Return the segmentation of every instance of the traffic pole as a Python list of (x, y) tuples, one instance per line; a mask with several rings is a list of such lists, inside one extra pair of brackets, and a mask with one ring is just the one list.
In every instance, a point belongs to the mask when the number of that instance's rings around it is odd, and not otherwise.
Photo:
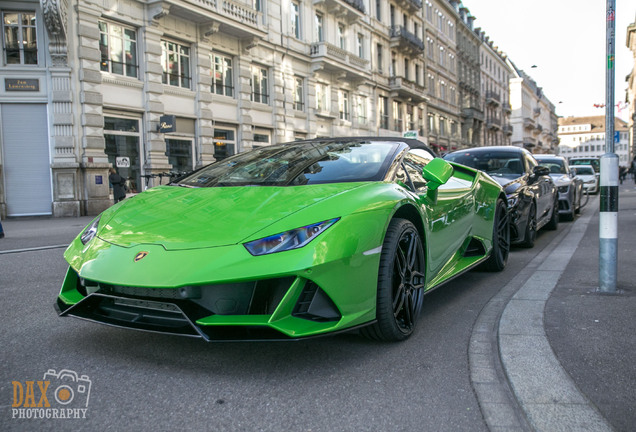
[(614, 150), (614, 113), (615, 63), (615, 0), (608, 0), (606, 11), (606, 48), (607, 60), (606, 81), (605, 152), (600, 161), (600, 208), (599, 231), (600, 248), (599, 253), (599, 291), (605, 293), (615, 293), (617, 289), (617, 264), (618, 258), (617, 253), (618, 247), (617, 243), (618, 231), (618, 172), (619, 160)]

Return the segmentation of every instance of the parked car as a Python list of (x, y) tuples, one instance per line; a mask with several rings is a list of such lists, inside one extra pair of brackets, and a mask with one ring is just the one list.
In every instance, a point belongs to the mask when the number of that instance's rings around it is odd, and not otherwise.
[(574, 220), (575, 214), (580, 213), (581, 203), (581, 199), (583, 192), (583, 180), (570, 171), (569, 166), (565, 158), (560, 156), (554, 155), (538, 154), (534, 156), (541, 166), (545, 166), (550, 170), (550, 174), (557, 188), (559, 197), (559, 215), (563, 216), (569, 220)]
[(547, 168), (540, 166), (530, 152), (523, 148), (511, 146), (494, 146), (474, 148), (452, 152), (443, 157), (448, 161), (465, 165), (486, 172), (502, 185), (506, 194), (510, 213), (512, 242), (527, 247), (533, 247), (537, 231), (543, 227), (553, 230), (557, 229), (559, 220), (558, 211), (558, 192)]
[(570, 167), (581, 165), (589, 165), (593, 167), (593, 169), (597, 176), (599, 176), (600, 170), (600, 158), (596, 157), (572, 157), (568, 159), (568, 163)]
[(591, 165), (576, 165), (571, 167), (572, 172), (583, 181), (583, 190), (590, 194), (594, 194), (598, 193), (599, 189), (599, 179)]
[(446, 162), (417, 140), (397, 138), (328, 138), (269, 146), (234, 155), (205, 167), (170, 184), (152, 188), (107, 209), (80, 233), (63, 255), (70, 265), (55, 305), (60, 314), (121, 327), (203, 338), (207, 340), (299, 339), (359, 328), (369, 338), (393, 341), (407, 339), (415, 329), (425, 293), (479, 264), (492, 271), (503, 270), (508, 258), (510, 234), (505, 194), (499, 184), (483, 172)]

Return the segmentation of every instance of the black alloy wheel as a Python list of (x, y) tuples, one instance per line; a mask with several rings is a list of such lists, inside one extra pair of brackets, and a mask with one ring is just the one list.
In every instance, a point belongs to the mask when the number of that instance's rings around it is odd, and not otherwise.
[(533, 201), (529, 208), (526, 226), (524, 240), (521, 245), (527, 248), (532, 248), (536, 239), (537, 232), (537, 228), (536, 207)]
[(499, 199), (496, 204), (496, 209), (493, 224), (493, 244), (491, 254), (488, 259), (484, 262), (482, 268), (487, 271), (501, 271), (506, 267), (510, 249), (510, 221), (507, 206), (503, 200)]
[(362, 329), (362, 334), (373, 339), (385, 341), (399, 341), (407, 339), (414, 331), (423, 302), (425, 283), (425, 257), (422, 242), (418, 231), (410, 221), (403, 219), (393, 219), (389, 224), (382, 249), (380, 261), (376, 310), (377, 322)]

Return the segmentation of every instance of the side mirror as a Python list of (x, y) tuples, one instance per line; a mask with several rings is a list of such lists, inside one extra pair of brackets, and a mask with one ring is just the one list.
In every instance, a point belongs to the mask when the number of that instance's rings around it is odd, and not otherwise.
[(533, 170), (533, 175), (536, 177), (550, 174), (550, 170), (547, 167), (539, 165), (540, 166), (535, 166)]
[(439, 158), (435, 158), (424, 167), (422, 172), (424, 180), (426, 180), (428, 189), (432, 191), (436, 190), (441, 185), (446, 183), (452, 175), (453, 171), (453, 167), (446, 160)]

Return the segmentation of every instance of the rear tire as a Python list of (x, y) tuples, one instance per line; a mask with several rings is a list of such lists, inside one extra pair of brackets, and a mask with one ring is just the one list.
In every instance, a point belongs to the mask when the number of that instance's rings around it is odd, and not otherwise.
[(392, 219), (386, 233), (382, 248), (378, 278), (376, 313), (377, 322), (362, 329), (361, 333), (365, 336), (373, 339), (385, 341), (401, 341), (407, 339), (413, 332), (422, 306), (425, 287), (425, 255), (419, 233), (415, 227), (410, 221), (403, 219)]
[(490, 256), (483, 264), (482, 268), (487, 271), (501, 271), (505, 268), (509, 254), (510, 248), (510, 226), (507, 205), (502, 199), (497, 199), (495, 215), (493, 223), (493, 244)]

